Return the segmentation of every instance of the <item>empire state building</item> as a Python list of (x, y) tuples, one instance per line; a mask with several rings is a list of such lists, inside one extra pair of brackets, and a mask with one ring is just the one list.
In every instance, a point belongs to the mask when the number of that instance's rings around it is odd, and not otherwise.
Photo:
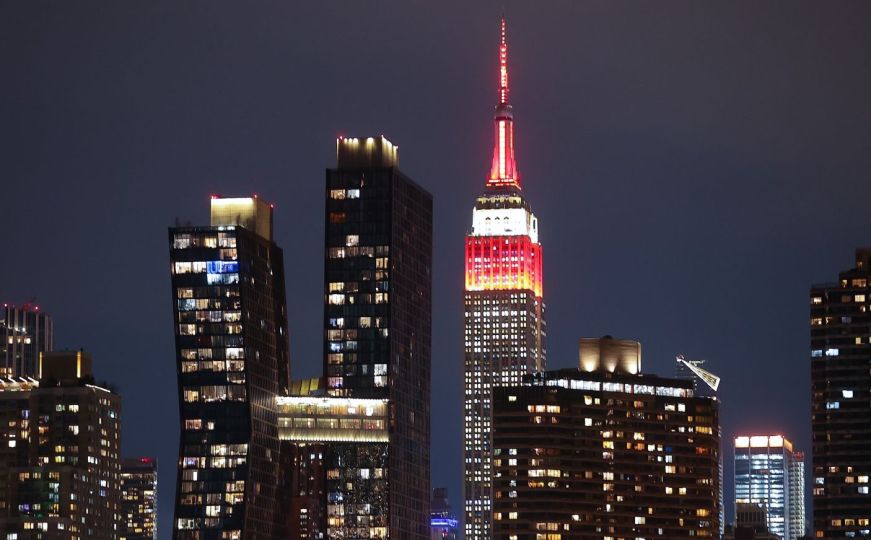
[(471, 231), (466, 237), (465, 247), (464, 340), (464, 453), (465, 539), (490, 539), (492, 528), (492, 454), (491, 450), (492, 392), (494, 387), (518, 384), (526, 374), (544, 370), (546, 366), (542, 260), (542, 250), (538, 235), (538, 222), (523, 194), (515, 160), (513, 110), (509, 102), (508, 51), (505, 19), (502, 18), (499, 52), (499, 86), (494, 118), (494, 144), (491, 169), (482, 194), (475, 200)]

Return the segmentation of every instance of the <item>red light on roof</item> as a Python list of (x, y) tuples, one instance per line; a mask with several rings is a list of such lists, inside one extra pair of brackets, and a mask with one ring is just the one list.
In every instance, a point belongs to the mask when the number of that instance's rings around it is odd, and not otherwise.
[(275, 204), (273, 203), (271, 203), (270, 206), (271, 209), (274, 209), (275, 208)]
[(153, 461), (152, 458), (142, 457), (144, 458), (140, 458), (140, 462), (142, 463), (146, 463), (147, 464), (152, 462)]
[(215, 200), (213, 199), (218, 199), (219, 197), (219, 196), (215, 194), (211, 194), (210, 197), (210, 199)]

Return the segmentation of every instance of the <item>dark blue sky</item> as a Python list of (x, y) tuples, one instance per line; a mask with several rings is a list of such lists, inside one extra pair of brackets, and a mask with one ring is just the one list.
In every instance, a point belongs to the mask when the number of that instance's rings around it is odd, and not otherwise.
[[(94, 353), (97, 377), (117, 382), (124, 399), (124, 453), (160, 457), (162, 538), (168, 538), (177, 451), (177, 410), (166, 228), (178, 217), (205, 224), (209, 193), (260, 195), (276, 203), (277, 242), (285, 249), (293, 376), (320, 374), (324, 168), (334, 163), (335, 136), (385, 135), (400, 146), (400, 168), (433, 193), (435, 201), (433, 396), (433, 485), (447, 485), (459, 511), (461, 464), (462, 253), (474, 197), (482, 188), (489, 165), (492, 109), (496, 99), (498, 18), (503, 3), (357, 2), (24, 2), (0, 1), (0, 228), (3, 232), (0, 301), (21, 302), (33, 296), (55, 317), (57, 347), (84, 347)], [(871, 244), (871, 32), (871, 3), (778, 2), (567, 2), (508, 3), (512, 100), (515, 108), (518, 165), (528, 197), (539, 217), (544, 256), (550, 367), (575, 366), (578, 337), (608, 334), (642, 341), (645, 371), (670, 375), (675, 353), (703, 359), (724, 378), (722, 421), (729, 477), (730, 441), (736, 431), (780, 431), (809, 448), (808, 288), (812, 282), (829, 281), (852, 264), (853, 247)]]

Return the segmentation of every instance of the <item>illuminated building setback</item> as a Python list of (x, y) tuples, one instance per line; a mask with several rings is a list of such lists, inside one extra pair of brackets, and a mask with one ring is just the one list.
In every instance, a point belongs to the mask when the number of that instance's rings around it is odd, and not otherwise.
[(330, 538), (388, 538), (390, 512), (389, 499), (389, 463), (388, 400), (309, 395), (278, 397), (279, 430), (287, 472), (285, 478), (288, 495), (286, 525), (291, 537), (306, 540)]
[(871, 331), (871, 249), (857, 249), (853, 268), (840, 273), (838, 282), (815, 285), (810, 290), (810, 319), (812, 407), (813, 502), (813, 529), (817, 538), (850, 538), (871, 536), (871, 424), (868, 417), (871, 406)]
[(272, 240), (272, 207), (257, 198), (211, 198), (211, 225), (202, 227), (178, 227), (169, 229), (169, 240), (181, 429), (173, 536), (177, 540), (239, 540), (271, 537), (273, 533), (279, 458), (276, 397), (287, 391), (289, 372), (283, 261), (282, 251)]
[(494, 118), (494, 146), (490, 172), (483, 194), (475, 200), (471, 232), (465, 238), (464, 347), (464, 461), (465, 539), (489, 539), (492, 522), (492, 502), (490, 433), (492, 416), (491, 391), (498, 386), (520, 383), (524, 375), (545, 369), (545, 332), (543, 295), (542, 250), (538, 238), (538, 222), (522, 193), (515, 160), (513, 112), (509, 100), (506, 23), (502, 19), (499, 53), (499, 93)]
[(719, 538), (719, 484), (720, 445), (717, 399), (695, 396), (691, 381), (658, 377), (626, 369), (627, 362), (604, 362), (581, 369), (566, 369), (529, 375), (522, 384), (493, 389), (493, 540), (570, 539)]
[(767, 530), (785, 540), (797, 540), (805, 535), (804, 487), (804, 457), (802, 453), (794, 451), (792, 443), (780, 435), (761, 435), (757, 436), (737, 436), (734, 441), (735, 506), (742, 503), (759, 505), (765, 513)]

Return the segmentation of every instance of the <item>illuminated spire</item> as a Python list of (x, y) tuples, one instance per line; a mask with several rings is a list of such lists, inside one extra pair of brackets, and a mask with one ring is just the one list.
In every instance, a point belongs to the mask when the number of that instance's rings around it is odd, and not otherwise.
[(513, 187), (519, 189), (520, 185), (514, 157), (513, 117), (512, 108), (509, 102), (508, 53), (506, 20), (502, 16), (501, 23), (501, 37), (499, 51), (499, 98), (494, 117), (495, 139), (491, 171), (486, 187)]
[(500, 79), (499, 102), (500, 105), (508, 105), (508, 91), (509, 93), (508, 76), (507, 57), (508, 49), (507, 44), (506, 21), (503, 15), (501, 22), (501, 38), (499, 51), (500, 73)]

